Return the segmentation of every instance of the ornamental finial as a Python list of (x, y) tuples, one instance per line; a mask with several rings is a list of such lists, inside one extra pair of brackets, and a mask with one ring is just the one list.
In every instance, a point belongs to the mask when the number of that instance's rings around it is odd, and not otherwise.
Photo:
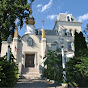
[(46, 38), (44, 27), (44, 22), (46, 21), (42, 21), (43, 23), (42, 35), (42, 38)]

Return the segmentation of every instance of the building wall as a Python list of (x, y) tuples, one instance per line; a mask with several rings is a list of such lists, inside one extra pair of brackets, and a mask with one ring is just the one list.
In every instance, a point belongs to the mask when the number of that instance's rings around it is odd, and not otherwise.
[(63, 36), (64, 34), (64, 29), (68, 29), (67, 30), (68, 33), (71, 29), (72, 31), (72, 36), (74, 36), (74, 32), (77, 31), (79, 33), (81, 30), (81, 23), (77, 22), (62, 22), (56, 21), (56, 23), (54, 29), (54, 30), (58, 30), (60, 36)]
[[(1, 58), (2, 56), (3, 58), (4, 54), (5, 56), (8, 51), (8, 45), (7, 41), (2, 41), (1, 54)], [(12, 48), (13, 43), (11, 43), (10, 46)]]
[[(25, 55), (28, 54), (35, 54), (35, 66), (37, 67), (41, 64), (42, 58), (41, 60), (42, 55), (41, 51), (42, 53), (41, 48), (41, 42), (40, 42), (38, 37), (35, 35), (30, 35), (32, 34), (28, 35), (29, 34), (23, 36), (21, 41), (22, 43), (22, 57), (23, 55), (22, 60), (22, 65), (23, 63), (25, 67)], [(27, 40), (28, 38), (32, 38), (33, 40), (33, 45), (31, 46), (28, 45)]]
[[(75, 35), (74, 34), (76, 30), (78, 33), (81, 31), (81, 24), (83, 24), (79, 22), (75, 22), (61, 21), (56, 21), (55, 23), (54, 30), (58, 30), (59, 36), (60, 41), (62, 38), (64, 41), (64, 45), (63, 43), (64, 49), (65, 51), (69, 52), (69, 49), (68, 44), (71, 43), (72, 51), (74, 51), (74, 37)], [(65, 35), (65, 28), (66, 30), (67, 35)], [(73, 35), (69, 35), (70, 31), (71, 29), (71, 34)], [(60, 44), (60, 48), (62, 46), (61, 42)]]
[(47, 42), (47, 50), (54, 50), (55, 52), (56, 48), (56, 43), (58, 43), (58, 48), (59, 46), (59, 36), (57, 34), (56, 36), (54, 35), (55, 36), (51, 35), (47, 36), (49, 35), (46, 36)]
[[(78, 32), (82, 31), (81, 30), (81, 23), (77, 22), (68, 22), (62, 21), (64, 22), (60, 21), (56, 21), (55, 23), (54, 30), (57, 30), (58, 34), (57, 32), (58, 35), (46, 35), (46, 39), (44, 41), (42, 40), (41, 35), (29, 34), (25, 34), (20, 40), (16, 40), (16, 42), (13, 38), (13, 42), (11, 44), (12, 52), (14, 56), (17, 60), (16, 61), (18, 64), (20, 74), (21, 72), (22, 64), (25, 68), (25, 62), (26, 54), (35, 54), (34, 61), (35, 66), (36, 68), (40, 68), (41, 65), (42, 67), (43, 57), (45, 52), (45, 48), (47, 48), (47, 50), (54, 50), (54, 51), (63, 46), (64, 46), (64, 50), (68, 52), (64, 53), (67, 55), (65, 56), (71, 56), (69, 55), (73, 56), (75, 48), (74, 50), (74, 34), (75, 30)], [(1, 56), (2, 56), (6, 55), (7, 49), (8, 51), (8, 46), (7, 41), (3, 41), (2, 44), (1, 52)], [(71, 36), (65, 35), (64, 30), (67, 29), (67, 32), (71, 32), (69, 31), (72, 30), (72, 34)], [(33, 41), (33, 45), (28, 45), (28, 40), (30, 37)], [(72, 51), (69, 51), (69, 47), (68, 44), (71, 43), (71, 45)], [(15, 46), (17, 47), (18, 51), (19, 52), (15, 52)]]

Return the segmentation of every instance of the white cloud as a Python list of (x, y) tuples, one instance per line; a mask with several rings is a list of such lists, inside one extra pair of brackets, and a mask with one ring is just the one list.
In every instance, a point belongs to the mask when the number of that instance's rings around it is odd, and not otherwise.
[(42, 4), (38, 4), (37, 7), (37, 8), (42, 7)]
[(77, 17), (79, 22), (84, 22), (82, 21), (88, 20), (88, 13), (86, 14), (85, 14), (81, 16)]
[(52, 0), (50, 0), (49, 3), (43, 6), (42, 7), (41, 13), (42, 11), (43, 13), (46, 9), (50, 8), (51, 4), (52, 6)]
[(48, 15), (47, 18), (51, 20), (53, 20), (59, 15)]

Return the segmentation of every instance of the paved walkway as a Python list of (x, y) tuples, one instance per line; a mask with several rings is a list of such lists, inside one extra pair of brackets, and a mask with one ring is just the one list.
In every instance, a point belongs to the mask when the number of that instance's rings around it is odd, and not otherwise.
[(55, 84), (51, 83), (46, 80), (40, 79), (19, 79), (17, 83), (14, 88), (62, 88), (64, 87), (60, 86), (55, 87)]

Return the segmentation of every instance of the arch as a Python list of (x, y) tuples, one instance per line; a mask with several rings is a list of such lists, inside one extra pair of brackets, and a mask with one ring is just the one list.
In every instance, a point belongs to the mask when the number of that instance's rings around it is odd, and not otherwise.
[(67, 29), (64, 29), (64, 35), (67, 36)]
[(70, 36), (72, 36), (72, 29), (69, 30), (70, 34), (69, 32)]

